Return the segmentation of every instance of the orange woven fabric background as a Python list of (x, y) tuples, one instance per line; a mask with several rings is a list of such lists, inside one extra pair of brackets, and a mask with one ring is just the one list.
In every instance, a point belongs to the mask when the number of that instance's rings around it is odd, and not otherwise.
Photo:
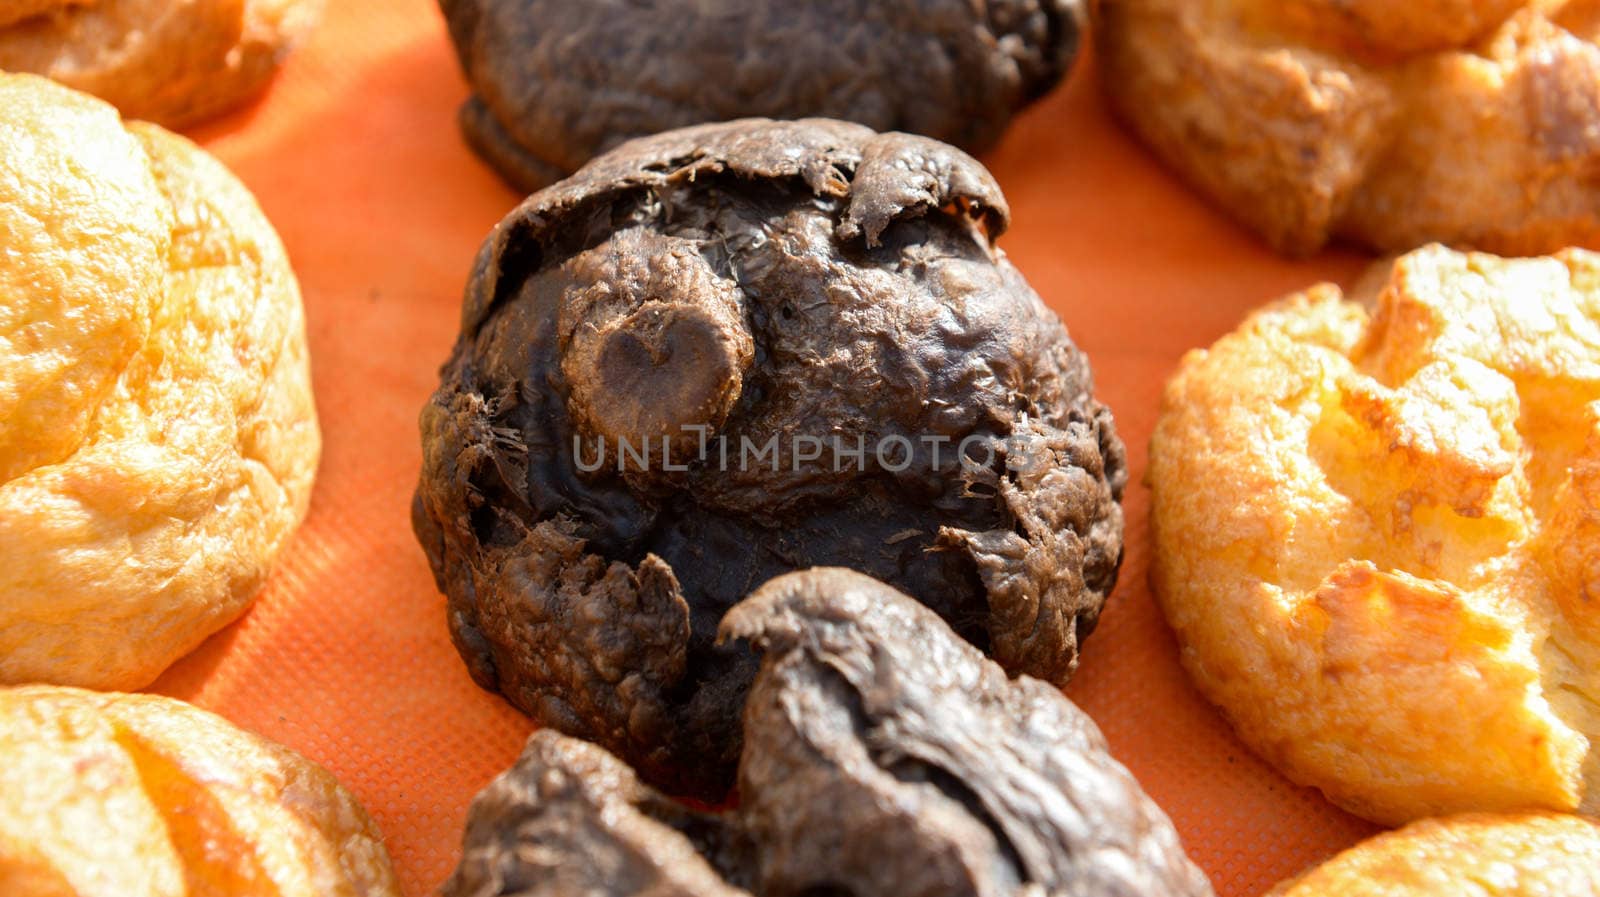
[[(152, 690), (185, 698), (300, 751), (331, 769), (377, 817), (408, 895), (430, 894), (454, 866), (465, 811), (473, 794), (514, 758), (531, 726), (517, 711), (472, 684), (448, 640), (443, 604), (409, 528), (409, 502), (421, 458), (416, 422), (454, 338), (462, 287), (480, 239), (520, 199), (465, 150), (455, 127), (455, 109), (467, 92), (431, 0), (332, 0), (324, 21), (260, 104), (191, 133), (250, 185), (286, 243), (304, 293), (325, 452), (310, 514), (251, 613), (172, 668)], [(1254, 305), (1322, 279), (1350, 281), (1366, 260), (1340, 253), (1301, 263), (1281, 261), (1187, 192), (1109, 120), (1086, 59), (1066, 86), (1023, 116), (1000, 148), (985, 158), (1009, 197), (1015, 222), (1001, 244), (1093, 359), (1099, 395), (1113, 407), (1132, 460), (1126, 559), (1121, 582), (1067, 692), (1100, 722), (1116, 753), (1174, 819), (1189, 850), (1225, 897), (1247, 897), (1370, 833), (1373, 828), (1334, 809), (1315, 793), (1292, 785), (1248, 753), (1188, 684), (1148, 588), (1148, 493), (1140, 483), (1162, 384), (1186, 349), (1210, 344)]]

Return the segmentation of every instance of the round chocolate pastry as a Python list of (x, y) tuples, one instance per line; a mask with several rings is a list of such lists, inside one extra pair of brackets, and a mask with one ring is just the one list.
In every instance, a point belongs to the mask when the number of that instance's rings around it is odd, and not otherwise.
[(690, 125), (754, 116), (788, 119), (822, 116), (930, 136), (978, 153), (996, 141), (1015, 113), (1062, 80), (1076, 53), (1085, 12), (1083, 0), (587, 0), (439, 0), (473, 94), (462, 110), (461, 123), (468, 142), (512, 183), (531, 191), (570, 174), (592, 157), (628, 139)]
[(183, 127), (231, 109), (263, 91), (291, 48), (306, 34), (319, 16), (325, 0), (0, 0), (0, 70), (36, 73), (108, 100), (129, 118), (153, 121), (168, 127)]
[(1473, 814), (1424, 820), (1363, 842), (1301, 876), (1278, 886), (1266, 897), (1459, 897), (1464, 894), (1485, 897), (1600, 897), (1600, 823), (1581, 816), (1530, 813), (1505, 815)]
[(1534, 255), (1580, 244), (1600, 247), (1600, 7), (1584, 0), (1106, 0), (1097, 11), (1096, 56), (1111, 105), (1155, 151), (1196, 187), (1281, 252), (1307, 255), (1336, 237), (1384, 251), (1403, 252), (1432, 241), (1514, 255)]
[(668, 789), (715, 796), (727, 786), (739, 749), (738, 712), (756, 664), (750, 652), (712, 646), (717, 620), (754, 586), (779, 573), (812, 565), (853, 566), (915, 595), (1010, 670), (1064, 683), (1114, 581), (1121, 556), (1125, 458), (1108, 410), (1093, 399), (1088, 364), (1063, 327), (992, 243), (1008, 221), (1004, 200), (989, 174), (967, 155), (931, 140), (823, 120), (784, 123), (752, 120), (681, 130), (628, 144), (529, 200), (498, 226), (481, 252), (466, 296), (461, 338), (421, 419), (424, 455), (413, 524), (449, 603), (450, 628), (475, 678), (549, 726), (602, 743)]
[(911, 598), (859, 573), (841, 569), (814, 569), (779, 576), (733, 609), (720, 626), (723, 639), (748, 639), (765, 653), (746, 708), (738, 807), (717, 815), (690, 810), (641, 785), (626, 765), (594, 746), (544, 730), (533, 736), (520, 760), (476, 798), (469, 815), (461, 865), (442, 890), (443, 897), (567, 897), (573, 895), (720, 897), (775, 895), (1115, 897), (1201, 897), (1213, 893), (1203, 874), (1188, 860), (1169, 820), (1108, 751), (1095, 723), (1050, 684), (1025, 676), (1013, 680)]

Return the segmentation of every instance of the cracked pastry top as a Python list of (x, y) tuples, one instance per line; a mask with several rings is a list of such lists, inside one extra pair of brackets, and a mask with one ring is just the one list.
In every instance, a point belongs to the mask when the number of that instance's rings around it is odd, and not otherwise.
[(738, 806), (717, 813), (690, 809), (641, 784), (628, 766), (596, 746), (546, 730), (535, 733), (519, 761), (480, 794), (469, 813), (460, 867), (441, 890), (443, 897), (575, 897), (602, 893), (619, 897), (777, 897), (781, 895), (1061, 897), (1211, 897), (1211, 886), (1186, 856), (1170, 822), (1108, 750), (1094, 722), (1050, 684), (1025, 676), (1013, 679), (911, 598), (852, 570), (812, 569), (778, 576), (730, 611), (719, 629), (724, 639), (749, 639), (764, 655), (745, 713)]
[(749, 120), (680, 130), (629, 143), (532, 198), (497, 226), (481, 251), (466, 295), (460, 338), (421, 420), (424, 459), (412, 519), (448, 603), (451, 632), (474, 677), (547, 725), (601, 743), (666, 788), (715, 796), (728, 785), (739, 748), (738, 711), (756, 665), (751, 653), (712, 645), (717, 620), (750, 590), (775, 574), (813, 565), (852, 566), (910, 592), (1012, 670), (1064, 683), (1115, 579), (1121, 556), (1125, 458), (1108, 410), (1093, 398), (1089, 366), (1062, 326), (993, 243), (1008, 221), (1005, 202), (989, 173), (967, 155), (936, 141), (838, 122)]
[(508, 180), (527, 191), (541, 188), (574, 172), (592, 157), (635, 137), (707, 122), (758, 116), (779, 119), (826, 117), (852, 121), (880, 130), (916, 132), (978, 153), (996, 142), (1016, 112), (1051, 89), (1065, 76), (1076, 54), (1085, 17), (1082, 0), (659, 0), (643, 3), (618, 0), (439, 0), (472, 94), (459, 117), (467, 141)]
[(1181, 643), (1187, 671), (1248, 744), (1298, 782), (1319, 787), (1335, 804), (1388, 825), (1441, 813), (1541, 808), (1594, 812), (1600, 805), (1600, 552), (1600, 256), (1576, 250), (1545, 258), (1508, 260), (1433, 246), (1381, 266), (1354, 301), (1327, 284), (1263, 308), (1208, 350), (1190, 352), (1166, 390), (1151, 446), (1155, 592)]
[(123, 123), (108, 104), (29, 74), (0, 76), (0, 363), (0, 683), (41, 682), (116, 689), (143, 688), (174, 660), (243, 612), (261, 586), (276, 555), (306, 511), (320, 448), (298, 288), (279, 239), (246, 189), (222, 165), (189, 142), (151, 124)]
[(286, 748), (239, 729), (219, 717), (176, 700), (155, 695), (103, 693), (51, 686), (0, 687), (0, 880), (8, 897), (178, 897), (184, 895), (227, 895), (231, 897), (398, 897), (399, 891), (380, 832), (360, 805), (326, 770)]
[(323, 0), (0, 0), (0, 71), (36, 73), (112, 102), (129, 119), (147, 120), (172, 128), (186, 127), (244, 103), (264, 89), (293, 45), (308, 31), (320, 13)]
[(1575, 245), (1600, 246), (1600, 5), (1588, 0), (1291, 0), (1104, 0), (1095, 26), (1103, 86), (1116, 112), (1163, 160), (1212, 200), (1283, 253), (1307, 255), (1334, 238), (1397, 253), (1434, 241), (1509, 255), (1535, 255)]

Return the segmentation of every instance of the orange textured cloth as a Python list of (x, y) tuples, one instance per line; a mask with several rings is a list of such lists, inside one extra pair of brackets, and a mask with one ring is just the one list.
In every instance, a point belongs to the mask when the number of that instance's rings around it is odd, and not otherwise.
[[(456, 332), (460, 296), (475, 250), (492, 225), (519, 200), (466, 150), (455, 127), (456, 106), (466, 95), (439, 13), (430, 0), (331, 0), (324, 22), (292, 59), (267, 97), (251, 108), (189, 133), (228, 164), (253, 190), (285, 241), (303, 289), (325, 451), (309, 518), (289, 546), (254, 610), (171, 669), (152, 689), (192, 701), (322, 762), (354, 792), (379, 822), (408, 895), (428, 895), (454, 866), (467, 804), (477, 790), (512, 761), (532, 726), (503, 701), (474, 687), (448, 639), (443, 604), (409, 528), (409, 504), (421, 457), (416, 421)], [(1183, 189), (1111, 122), (1085, 62), (1066, 87), (1022, 116), (1002, 146), (985, 158), (1009, 197), (1015, 222), (1001, 244), (1091, 357), (1100, 394), (1115, 410), (1135, 474), (1127, 496), (1127, 552), (1122, 578), (1068, 693), (1100, 722), (1114, 750), (1173, 817), (1191, 854), (1226, 897), (1249, 897), (1374, 831), (1273, 772), (1242, 747), (1188, 684), (1148, 589), (1148, 493), (1140, 484), (1162, 384), (1186, 348), (1208, 345), (1259, 303), (1325, 278), (1350, 282), (1366, 259), (1334, 253), (1300, 264), (1281, 260)]]

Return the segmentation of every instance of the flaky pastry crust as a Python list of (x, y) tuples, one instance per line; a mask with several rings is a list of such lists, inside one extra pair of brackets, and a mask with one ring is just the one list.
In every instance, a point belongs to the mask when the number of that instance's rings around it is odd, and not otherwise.
[(399, 893), (379, 831), (353, 797), (324, 769), (288, 749), (236, 728), (221, 718), (174, 699), (150, 695), (103, 693), (48, 686), (0, 688), (0, 892), (12, 897), (388, 897)]
[(1203, 693), (1223, 710), (1245, 741), (1298, 782), (1315, 786), (1351, 812), (1388, 824), (1441, 813), (1539, 808), (1593, 811), (1600, 803), (1594, 738), (1600, 737), (1600, 332), (1600, 256), (1581, 251), (1515, 262), (1431, 246), (1397, 260), (1374, 296), (1348, 301), (1326, 284), (1261, 309), (1208, 350), (1190, 352), (1166, 390), (1149, 461), (1157, 596), (1182, 645), (1184, 664)]
[(169, 127), (184, 127), (233, 108), (263, 90), (285, 56), (319, 16), (324, 0), (0, 0), (0, 70), (41, 74), (114, 103), (127, 118), (151, 121)]
[(1115, 110), (1157, 154), (1206, 195), (1281, 252), (1307, 255), (1336, 237), (1385, 251), (1405, 251), (1432, 241), (1514, 255), (1540, 254), (1573, 245), (1600, 246), (1600, 5), (1590, 0), (1292, 0), (1104, 0), (1097, 20), (1097, 48), (1104, 88)]
[(123, 125), (110, 105), (28, 74), (0, 77), (0, 297), (0, 499), (0, 683), (44, 682), (116, 689), (142, 688), (178, 657), (243, 612), (261, 585), (276, 554), (306, 511), (320, 449), (298, 287), (279, 239), (248, 192), (221, 164), (186, 141), (150, 124)]
[(1267, 897), (1456, 897), (1467, 893), (1491, 897), (1595, 897), (1600, 894), (1600, 824), (1585, 817), (1556, 814), (1470, 814), (1422, 821), (1369, 839), (1300, 877), (1279, 885)]

